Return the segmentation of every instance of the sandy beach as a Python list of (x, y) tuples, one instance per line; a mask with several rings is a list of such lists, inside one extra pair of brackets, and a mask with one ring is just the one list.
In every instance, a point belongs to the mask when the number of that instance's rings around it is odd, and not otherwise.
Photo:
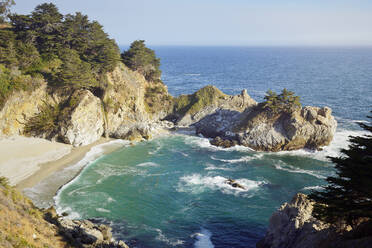
[(81, 160), (90, 149), (95, 146), (109, 141), (110, 139), (102, 138), (96, 142), (86, 146), (78, 147), (56, 142), (52, 142), (44, 139), (19, 136), (15, 136), (11, 137), (0, 139), (0, 175), (8, 178), (11, 185), (15, 185), (18, 189), (22, 190), (26, 188), (32, 187), (55, 172), (74, 164)]

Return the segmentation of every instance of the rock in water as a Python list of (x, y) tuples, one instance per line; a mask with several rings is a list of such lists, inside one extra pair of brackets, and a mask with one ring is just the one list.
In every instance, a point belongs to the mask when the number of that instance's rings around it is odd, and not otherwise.
[(226, 147), (226, 140), (235, 141), (235, 144), (246, 146), (258, 151), (272, 151), (293, 150), (305, 148), (312, 149), (319, 149), (323, 146), (329, 145), (332, 140), (338, 124), (332, 115), (332, 110), (327, 107), (322, 108), (314, 107), (305, 107), (299, 110), (293, 111), (292, 113), (282, 112), (274, 114), (264, 108), (260, 105), (249, 107), (242, 113), (235, 111), (221, 109), (210, 115), (205, 117), (195, 124), (196, 132), (202, 134), (206, 137), (215, 138), (219, 136), (220, 138), (211, 142), (214, 145)]
[(245, 190), (246, 188), (240, 184), (235, 181), (237, 180), (229, 179), (224, 182), (226, 183), (234, 188), (239, 188)]

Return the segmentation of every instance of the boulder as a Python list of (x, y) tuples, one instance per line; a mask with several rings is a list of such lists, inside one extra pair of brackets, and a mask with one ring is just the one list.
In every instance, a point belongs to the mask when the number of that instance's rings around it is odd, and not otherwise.
[(99, 98), (93, 95), (90, 91), (86, 90), (78, 90), (73, 93), (72, 98), (77, 99), (76, 105), (71, 107), (71, 108), (63, 119), (60, 125), (59, 137), (66, 143), (75, 146), (79, 146), (91, 144), (101, 138), (104, 132), (104, 114), (103, 107)]
[(112, 228), (106, 225), (92, 222), (95, 220), (72, 220), (64, 218), (58, 218), (58, 226), (61, 233), (72, 243), (79, 247), (90, 248), (96, 247), (115, 248), (128, 248), (124, 241), (115, 241), (112, 236)]

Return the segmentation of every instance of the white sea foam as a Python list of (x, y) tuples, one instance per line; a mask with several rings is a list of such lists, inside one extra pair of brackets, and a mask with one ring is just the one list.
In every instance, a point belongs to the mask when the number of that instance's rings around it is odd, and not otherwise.
[(347, 148), (349, 144), (349, 136), (362, 136), (367, 134), (368, 133), (364, 131), (348, 130), (342, 129), (338, 129), (335, 134), (333, 139), (329, 146), (323, 147), (323, 151), (315, 151), (307, 150), (303, 149), (294, 151), (283, 151), (275, 153), (277, 155), (292, 155), (310, 157), (318, 160), (325, 161), (329, 161), (328, 157), (326, 156), (337, 157), (341, 155), (340, 150), (343, 149)]
[(152, 162), (143, 162), (145, 163), (141, 163), (135, 166), (142, 167), (159, 167), (159, 164)]
[[(48, 179), (53, 179), (58, 178), (60, 174), (75, 175), (83, 168), (88, 166), (104, 154), (105, 150), (106, 149), (113, 146), (117, 146), (119, 148), (124, 146), (129, 145), (129, 141), (126, 141), (118, 139), (112, 141), (95, 146), (90, 149), (90, 151), (85, 154), (84, 158), (74, 165), (66, 168), (61, 172), (55, 173)], [(58, 214), (65, 212), (60, 205), (60, 192), (66, 187), (73, 183), (80, 178), (80, 174), (73, 179), (71, 181), (60, 188), (55, 196), (53, 197), (56, 208)], [(48, 186), (44, 185), (42, 181), (40, 185), (41, 186), (37, 185), (33, 188)], [(43, 188), (39, 189), (43, 191)]]
[(303, 190), (322, 190), (325, 188), (322, 186), (306, 186), (308, 187), (304, 187)]
[(211, 240), (212, 234), (210, 231), (202, 227), (200, 233), (196, 233), (192, 235), (192, 237), (196, 237), (197, 241), (194, 243), (194, 247), (197, 248), (214, 248), (214, 246)]
[(324, 179), (327, 177), (322, 175), (317, 172), (311, 170), (307, 170), (299, 168), (297, 168), (291, 165), (289, 165), (281, 161), (278, 161), (274, 163), (274, 167), (279, 170), (281, 170), (293, 173), (305, 174), (313, 176), (320, 179)]
[(105, 213), (109, 213), (112, 211), (102, 208), (96, 208), (96, 211)]
[(172, 247), (183, 245), (184, 243), (184, 241), (183, 240), (175, 239), (170, 239), (166, 237), (163, 233), (161, 229), (156, 228), (154, 229), (158, 234), (156, 238), (157, 240), (167, 243), (169, 245), (174, 246)]
[(255, 154), (251, 156), (242, 156), (241, 158), (235, 159), (220, 159), (213, 156), (211, 156), (211, 159), (218, 161), (224, 162), (227, 163), (235, 163), (248, 162), (256, 159), (260, 159), (263, 158), (264, 154), (265, 153), (258, 153), (260, 154)]
[(234, 180), (245, 188), (244, 189), (236, 187), (233, 187), (225, 182), (229, 179), (221, 176), (203, 176), (199, 174), (193, 174), (193, 175), (181, 177), (176, 191), (183, 192), (188, 192), (196, 194), (204, 192), (207, 189), (214, 190), (218, 190), (225, 194), (233, 194), (237, 196), (242, 193), (257, 189), (261, 185), (265, 183), (264, 181), (255, 181), (243, 178)]
[(204, 164), (206, 165), (205, 170), (216, 170), (229, 171), (233, 171), (236, 169), (232, 167), (218, 167), (210, 163), (209, 163)]

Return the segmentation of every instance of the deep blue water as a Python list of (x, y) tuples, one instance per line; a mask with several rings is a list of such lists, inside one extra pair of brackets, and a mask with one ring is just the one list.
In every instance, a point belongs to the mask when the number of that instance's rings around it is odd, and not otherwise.
[[(312, 189), (320, 189), (327, 176), (335, 174), (333, 165), (326, 159), (326, 155), (337, 156), (340, 148), (347, 147), (347, 136), (362, 134), (355, 122), (366, 120), (365, 116), (372, 107), (372, 49), (360, 48), (245, 48), (214, 47), (154, 47), (162, 62), (163, 80), (167, 85), (171, 94), (176, 95), (192, 92), (208, 84), (213, 84), (226, 93), (235, 94), (246, 88), (251, 96), (258, 101), (262, 100), (266, 90), (270, 89), (278, 91), (285, 87), (293, 91), (300, 96), (304, 105), (331, 106), (339, 124), (334, 140), (331, 145), (320, 152), (302, 151), (274, 153), (256, 152), (246, 148), (221, 149), (210, 146), (207, 139), (184, 133), (159, 138), (132, 146), (123, 144), (119, 149), (96, 160), (86, 167), (78, 177), (62, 189), (55, 198), (58, 211), (69, 213), (71, 218), (103, 218), (113, 224), (115, 235), (126, 240), (133, 247), (255, 247), (255, 243), (264, 236), (271, 213), (284, 202), (290, 200), (296, 192), (308, 192)], [(229, 178), (237, 179), (244, 186), (245, 190), (233, 188), (223, 182)]]

